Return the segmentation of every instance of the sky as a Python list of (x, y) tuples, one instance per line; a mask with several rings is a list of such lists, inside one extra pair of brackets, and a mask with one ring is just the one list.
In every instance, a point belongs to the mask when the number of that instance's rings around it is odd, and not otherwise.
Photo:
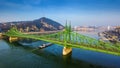
[(73, 26), (79, 26), (77, 25), (84, 26), (108, 26), (108, 25), (112, 26), (116, 26), (120, 25), (120, 0), (0, 0), (0, 22), (4, 22), (21, 21), (26, 21), (31, 20), (38, 19), (42, 17), (46, 17), (56, 21), (64, 25), (66, 21), (71, 22)]

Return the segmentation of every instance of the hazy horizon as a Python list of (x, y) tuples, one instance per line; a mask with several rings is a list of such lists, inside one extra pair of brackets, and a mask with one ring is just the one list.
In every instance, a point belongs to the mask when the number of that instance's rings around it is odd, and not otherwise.
[(0, 3), (0, 22), (4, 22), (19, 21), (26, 21), (30, 20), (38, 19), (42, 17), (46, 17), (58, 22), (64, 25), (66, 21), (66, 20), (71, 21), (72, 25), (74, 26), (79, 25), (86, 26), (90, 25), (91, 26), (106, 26), (111, 25), (116, 26), (120, 25), (120, 7), (120, 0), (1, 0)]

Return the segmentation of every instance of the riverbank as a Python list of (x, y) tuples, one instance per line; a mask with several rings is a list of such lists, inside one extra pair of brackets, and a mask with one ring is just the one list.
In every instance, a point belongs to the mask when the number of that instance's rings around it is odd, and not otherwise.
[(111, 30), (98, 33), (98, 34), (101, 38), (104, 42), (106, 40), (111, 42), (114, 43), (120, 42), (120, 32), (117, 31), (120, 31), (120, 27), (119, 30), (114, 29), (116, 30)]

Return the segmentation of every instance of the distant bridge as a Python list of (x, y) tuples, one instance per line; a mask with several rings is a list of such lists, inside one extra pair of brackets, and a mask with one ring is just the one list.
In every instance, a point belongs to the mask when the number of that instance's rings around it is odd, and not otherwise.
[(87, 36), (82, 35), (78, 33), (72, 31), (71, 29), (71, 25), (67, 25), (66, 23), (65, 28), (63, 31), (60, 31), (56, 33), (56, 32), (52, 34), (44, 35), (32, 35), (25, 33), (27, 34), (22, 33), (15, 28), (11, 28), (9, 31), (4, 34), (4, 35), (14, 39), (21, 38), (28, 38), (33, 39), (40, 40), (56, 44), (61, 44), (59, 45), (64, 46), (63, 53), (63, 55), (65, 55), (69, 54), (72, 50), (72, 48), (81, 48), (89, 50), (101, 52), (110, 54), (119, 55), (120, 55), (120, 45), (118, 44), (113, 44), (109, 42), (105, 42), (98, 40), (95, 39)]

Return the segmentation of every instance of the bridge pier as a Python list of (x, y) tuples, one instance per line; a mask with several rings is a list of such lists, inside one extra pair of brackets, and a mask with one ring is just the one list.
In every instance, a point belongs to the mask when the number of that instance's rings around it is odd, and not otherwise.
[(2, 32), (1, 34), (0, 32), (0, 38), (4, 37), (3, 36)]
[(63, 50), (63, 55), (67, 55), (71, 53), (72, 52), (72, 48), (70, 47), (64, 47)]
[(19, 39), (16, 37), (11, 37), (10, 35), (9, 40), (9, 42), (17, 41)]

